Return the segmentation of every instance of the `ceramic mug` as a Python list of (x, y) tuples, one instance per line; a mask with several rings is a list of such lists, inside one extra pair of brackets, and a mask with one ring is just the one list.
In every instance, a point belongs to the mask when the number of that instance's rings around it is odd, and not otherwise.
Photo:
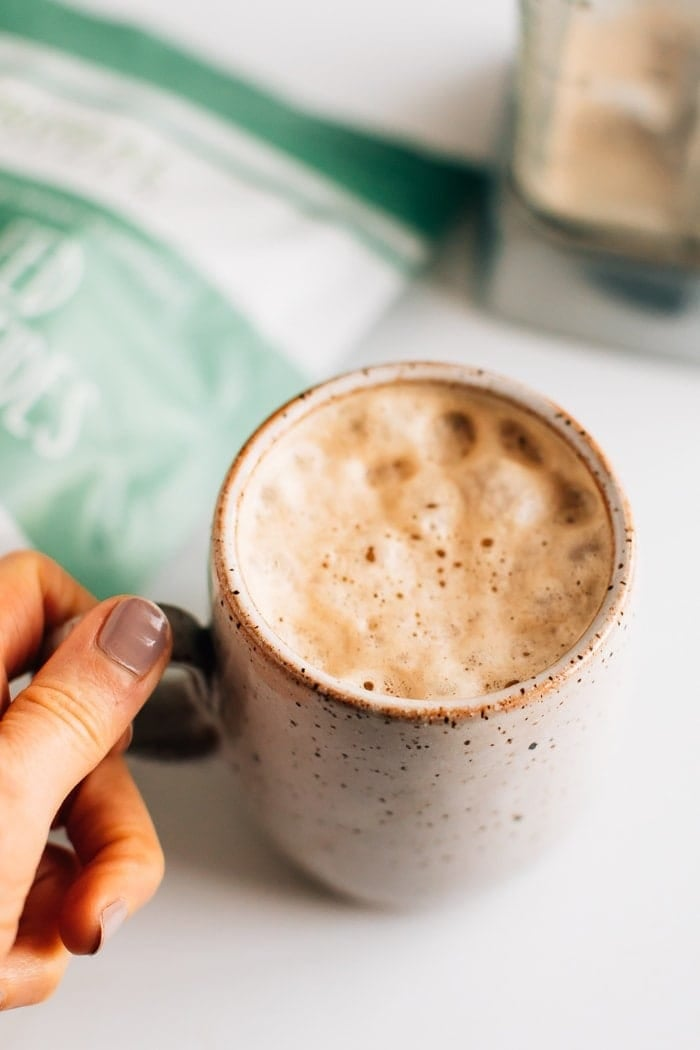
[[(136, 726), (136, 746), (156, 754), (207, 751), (218, 745), (232, 765), (249, 808), (275, 844), (302, 869), (339, 892), (372, 902), (406, 904), (428, 899), (437, 892), (469, 887), (501, 876), (540, 852), (572, 819), (594, 784), (624, 688), (635, 539), (628, 504), (605, 458), (589, 435), (557, 405), (505, 378), (460, 365), (409, 363), (385, 365), (337, 377), (299, 396), (266, 420), (237, 456), (222, 485), (213, 521), (211, 553), (211, 627), (201, 628), (180, 611), (168, 608), (176, 639), (176, 659), (195, 676), (198, 697), (196, 718), (186, 692), (166, 683), (147, 704)], [(464, 384), (491, 392), (539, 417), (563, 437), (587, 464), (603, 495), (613, 536), (614, 561), (606, 597), (595, 618), (573, 649), (533, 678), (476, 699), (411, 700), (370, 693), (304, 665), (256, 612), (235, 547), (238, 507), (252, 471), (269, 446), (321, 404), (355, 390), (406, 379)]]

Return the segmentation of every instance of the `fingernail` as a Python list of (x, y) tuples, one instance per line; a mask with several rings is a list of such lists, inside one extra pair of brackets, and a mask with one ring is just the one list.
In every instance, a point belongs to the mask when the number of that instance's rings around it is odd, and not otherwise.
[(168, 620), (158, 606), (142, 598), (128, 598), (119, 603), (112, 611), (102, 627), (97, 639), (98, 646), (107, 656), (139, 677), (145, 675), (157, 662), (167, 647), (170, 631)]
[(105, 944), (117, 931), (127, 917), (128, 911), (126, 902), (123, 898), (119, 898), (106, 907), (102, 912), (100, 918), (100, 938), (93, 954), (101, 950)]

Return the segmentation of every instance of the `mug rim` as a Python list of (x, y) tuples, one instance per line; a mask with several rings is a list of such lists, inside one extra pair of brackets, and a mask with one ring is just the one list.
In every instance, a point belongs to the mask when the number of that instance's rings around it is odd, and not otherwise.
[[(583, 426), (555, 402), (515, 380), (489, 370), (463, 364), (434, 361), (398, 361), (348, 371), (311, 386), (287, 401), (262, 421), (237, 453), (221, 485), (212, 523), (212, 569), (219, 583), (219, 600), (228, 607), (229, 618), (272, 661), (304, 687), (363, 712), (423, 721), (432, 721), (484, 717), (490, 712), (530, 705), (560, 687), (593, 660), (616, 625), (621, 627), (634, 576), (636, 556), (635, 531), (629, 502), (604, 452)], [(584, 633), (556, 662), (514, 685), (475, 697), (407, 698), (380, 692), (370, 692), (307, 664), (265, 621), (250, 593), (238, 563), (237, 514), (246, 489), (245, 483), (264, 454), (290, 427), (319, 406), (362, 389), (398, 382), (437, 382), (474, 388), (511, 402), (553, 428), (582, 459), (600, 491), (606, 508), (613, 539), (613, 561), (607, 591), (598, 611)]]

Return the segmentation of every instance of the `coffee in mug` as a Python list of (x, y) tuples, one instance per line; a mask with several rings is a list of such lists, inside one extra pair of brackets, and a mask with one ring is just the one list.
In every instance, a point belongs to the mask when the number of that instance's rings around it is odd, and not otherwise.
[(604, 498), (589, 468), (566, 439), (535, 415), (488, 392), (456, 383), (407, 380), (357, 390), (319, 405), (266, 450), (249, 479), (241, 500), (235, 534), (236, 554), (251, 600), (269, 627), (305, 664), (363, 691), (416, 699), (472, 698), (520, 684), (557, 661), (582, 636), (603, 603), (611, 575), (613, 536)]

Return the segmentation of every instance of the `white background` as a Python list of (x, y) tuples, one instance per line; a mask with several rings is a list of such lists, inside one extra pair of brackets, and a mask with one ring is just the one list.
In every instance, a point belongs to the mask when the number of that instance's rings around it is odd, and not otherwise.
[(515, 38), (517, 0), (334, 0), (325, 4), (322, 0), (199, 0), (77, 0), (73, 6), (117, 17), (134, 18), (187, 47), (198, 49), (214, 62), (238, 70), (319, 111), (413, 139), (454, 154), (480, 158), (491, 152), (501, 95)]
[[(598, 801), (560, 846), (531, 869), (477, 897), (411, 914), (380, 914), (337, 901), (306, 883), (272, 853), (240, 816), (226, 770), (215, 762), (166, 768), (134, 760), (133, 766), (162, 835), (169, 868), (160, 894), (96, 958), (76, 960), (56, 997), (45, 1006), (0, 1017), (2, 1050), (149, 1048), (297, 1048), (305, 1050), (436, 1047), (440, 1050), (696, 1050), (700, 1043), (700, 859), (699, 530), (700, 367), (569, 342), (513, 328), (482, 313), (472, 295), (467, 231), (459, 231), (434, 268), (343, 366), (404, 357), (433, 357), (470, 362), (509, 373), (559, 400), (585, 423), (608, 451), (630, 494), (640, 530), (642, 608), (637, 679), (617, 760), (600, 788)], [(361, 118), (469, 155), (484, 155), (498, 109), (495, 71), (505, 63), (514, 23), (512, 5), (503, 1), (423, 4), (259, 0), (254, 6), (201, 0), (195, 5), (137, 2), (90, 6), (143, 12), (163, 28), (330, 111)], [(154, 596), (178, 601), (206, 614), (206, 521), (175, 565), (153, 587)]]

